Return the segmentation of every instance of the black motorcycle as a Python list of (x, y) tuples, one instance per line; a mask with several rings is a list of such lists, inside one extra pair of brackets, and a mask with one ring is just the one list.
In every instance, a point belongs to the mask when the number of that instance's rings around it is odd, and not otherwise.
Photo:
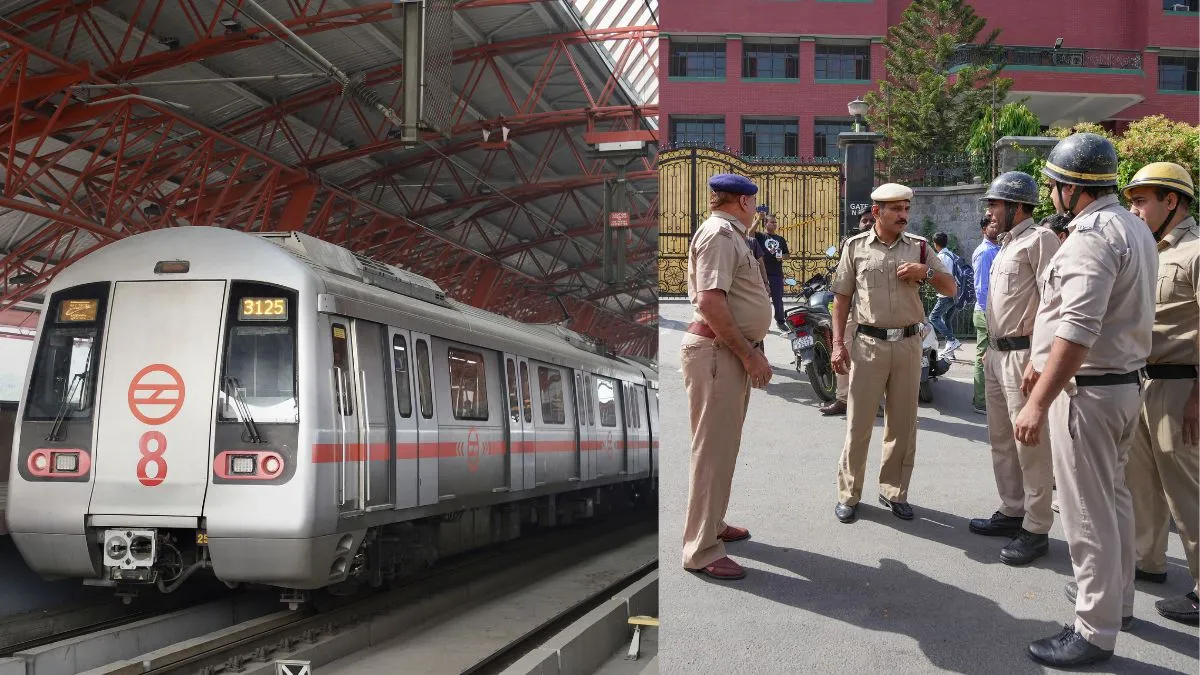
[[(806, 373), (817, 396), (824, 402), (832, 401), (836, 396), (836, 376), (831, 365), (832, 347), (832, 325), (831, 306), (834, 296), (831, 286), (832, 267), (827, 273), (814, 275), (800, 287), (798, 294), (801, 304), (788, 309), (785, 314), (788, 331), (797, 370)], [(832, 247), (825, 253), (831, 257), (836, 254), (836, 249)], [(793, 278), (784, 282), (793, 287), (798, 284)]]

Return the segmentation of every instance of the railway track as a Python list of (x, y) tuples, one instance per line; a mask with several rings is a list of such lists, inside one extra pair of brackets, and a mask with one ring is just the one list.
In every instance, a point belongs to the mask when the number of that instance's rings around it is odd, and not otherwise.
[[(598, 557), (617, 559), (630, 554), (623, 546), (632, 540), (641, 541), (640, 560), (591, 570), (587, 592), (489, 646), (469, 655), (469, 662), (445, 672), (483, 671), (491, 664), (510, 662), (534, 645), (546, 627), (579, 615), (613, 588), (654, 566), (656, 529), (653, 518), (622, 517), (599, 523), (560, 528), (488, 549), (448, 559), (426, 574), (410, 578), (393, 590), (339, 599), (340, 604), (320, 611), (312, 608), (268, 612), (221, 629), (173, 641), (170, 646), (99, 665), (78, 663), (70, 672), (115, 674), (218, 673), (274, 673), (275, 659), (299, 659), (324, 664), (370, 652), (396, 636), (414, 641), (409, 647), (430, 652), (429, 642), (421, 637), (419, 627), (435, 622), (461, 622), (471, 610), (521, 592), (522, 588)], [(139, 619), (153, 625), (154, 617)]]

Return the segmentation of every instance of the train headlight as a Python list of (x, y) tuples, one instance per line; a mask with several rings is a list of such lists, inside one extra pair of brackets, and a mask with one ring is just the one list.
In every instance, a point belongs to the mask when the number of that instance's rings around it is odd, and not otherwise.
[(253, 475), (256, 471), (256, 457), (252, 455), (232, 455), (230, 459), (230, 473), (237, 475)]
[(279, 458), (272, 456), (267, 456), (263, 461), (262, 466), (263, 470), (266, 474), (273, 475), (278, 473), (282, 467)]
[(73, 473), (78, 470), (79, 462), (79, 456), (75, 453), (54, 453), (54, 472)]
[(49, 465), (48, 457), (44, 454), (39, 454), (33, 457), (32, 462), (35, 468), (39, 471), (46, 471)]

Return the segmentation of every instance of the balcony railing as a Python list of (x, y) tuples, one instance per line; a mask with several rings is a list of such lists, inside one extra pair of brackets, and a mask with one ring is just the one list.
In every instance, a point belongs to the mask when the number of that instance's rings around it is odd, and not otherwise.
[(1078, 49), (1024, 46), (1002, 46), (960, 45), (947, 66), (952, 71), (965, 66), (999, 64), (1016, 67), (1109, 69), (1120, 70), (1142, 70), (1142, 53), (1137, 51), (1100, 49)]

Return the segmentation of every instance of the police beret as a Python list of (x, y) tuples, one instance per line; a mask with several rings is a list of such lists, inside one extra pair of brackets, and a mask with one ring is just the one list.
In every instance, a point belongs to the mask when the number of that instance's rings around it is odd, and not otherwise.
[(714, 175), (710, 178), (708, 183), (711, 190), (744, 195), (755, 195), (758, 190), (757, 186), (744, 176), (726, 173)]
[(886, 202), (906, 200), (912, 200), (913, 196), (913, 191), (908, 187), (894, 183), (888, 183), (880, 186), (871, 193), (871, 200), (877, 202)]

